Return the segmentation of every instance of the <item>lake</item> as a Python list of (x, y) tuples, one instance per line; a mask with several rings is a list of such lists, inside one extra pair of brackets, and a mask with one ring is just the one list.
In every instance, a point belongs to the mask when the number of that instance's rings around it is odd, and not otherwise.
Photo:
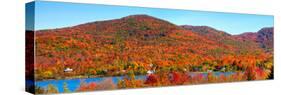
[[(67, 83), (68, 89), (73, 92), (77, 89), (82, 81), (87, 83), (94, 82), (98, 82), (96, 83), (103, 81), (107, 79), (111, 79), (114, 84), (117, 85), (118, 81), (118, 80), (122, 80), (125, 77), (123, 76), (117, 76), (115, 77), (103, 77), (89, 78), (85, 78), (69, 79), (53, 80), (36, 81), (35, 84), (36, 86), (41, 88), (45, 88), (50, 84), (51, 84), (57, 87), (59, 92), (63, 92), (63, 89), (64, 83)], [(204, 76), (204, 78), (207, 78), (208, 72), (191, 72), (193, 73), (188, 73), (188, 75), (192, 77), (200, 74)], [(226, 76), (233, 75), (231, 74), (235, 74), (235, 72), (212, 72), (213, 75), (218, 76), (222, 75), (222, 74)], [(142, 80), (146, 80), (147, 76), (145, 75), (138, 75), (140, 76), (135, 76), (136, 79)]]

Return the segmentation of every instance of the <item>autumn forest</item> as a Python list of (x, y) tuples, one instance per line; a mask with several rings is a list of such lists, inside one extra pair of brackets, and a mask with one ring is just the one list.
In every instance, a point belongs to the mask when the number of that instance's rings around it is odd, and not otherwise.
[[(262, 28), (258, 31), (249, 32), (245, 31), (245, 33), (235, 35), (207, 26), (177, 25), (162, 19), (144, 14), (131, 15), (117, 19), (91, 22), (69, 27), (34, 31), (27, 31), (26, 36), (28, 40), (26, 43), (26, 51), (28, 55), (34, 53), (34, 61), (30, 60), (26, 62), (34, 62), (34, 64), (27, 64), (27, 73), (34, 76), (34, 81), (73, 80), (79, 79), (78, 86), (74, 88), (69, 86), (72, 82), (64, 82), (60, 85), (55, 85), (50, 82), (44, 86), (40, 86), (35, 83), (34, 88), (35, 93), (47, 93), (70, 92), (83, 91), (104, 90), (128, 88), (135, 88), (165, 86), (199, 84), (244, 81), (273, 79), (273, 27), (266, 27)], [(97, 81), (96, 78), (106, 78)]]

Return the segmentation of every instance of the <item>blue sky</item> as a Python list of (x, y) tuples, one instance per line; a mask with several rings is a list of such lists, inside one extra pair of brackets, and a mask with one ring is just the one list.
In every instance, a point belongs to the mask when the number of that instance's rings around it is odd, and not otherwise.
[[(203, 25), (212, 27), (221, 30), (225, 31), (231, 34), (239, 34), (245, 32), (255, 32), (264, 27), (273, 27), (273, 16), (265, 15), (240, 14), (228, 13), (210, 12), (198, 11), (182, 10), (168, 9), (150, 8), (136, 7), (116, 6), (89, 4), (66, 3), (56, 2), (36, 1), (35, 6), (35, 23), (34, 30), (50, 29), (59, 28), (77, 25), (89, 22), (114, 19), (121, 18), (130, 15), (142, 14), (146, 14), (155, 17), (168, 21), (177, 25)], [(30, 15), (31, 13), (26, 12)]]

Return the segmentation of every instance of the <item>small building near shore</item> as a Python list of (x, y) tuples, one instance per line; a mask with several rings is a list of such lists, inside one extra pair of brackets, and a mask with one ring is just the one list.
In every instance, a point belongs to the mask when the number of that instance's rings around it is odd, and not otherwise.
[(68, 68), (65, 69), (64, 72), (72, 72), (74, 70), (72, 69), (68, 67)]

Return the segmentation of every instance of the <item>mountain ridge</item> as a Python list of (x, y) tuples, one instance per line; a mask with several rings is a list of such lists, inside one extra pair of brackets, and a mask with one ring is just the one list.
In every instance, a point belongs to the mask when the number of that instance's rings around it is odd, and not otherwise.
[(273, 33), (274, 35), (274, 27), (263, 27), (265, 28), (261, 28), (259, 31), (255, 32), (251, 32), (245, 33), (238, 35), (236, 35), (236, 38), (240, 40), (250, 40), (256, 42), (260, 45), (260, 47), (266, 50), (266, 51), (273, 52), (273, 47), (274, 41), (273, 43), (274, 38)]
[[(52, 34), (51, 31), (52, 31), (58, 35), (66, 35), (64, 31), (79, 33), (92, 34), (92, 36), (97, 36), (95, 35), (103, 34), (103, 36), (108, 36), (112, 35), (112, 36), (118, 33), (121, 35), (128, 35), (125, 37), (129, 37), (132, 36), (139, 39), (156, 39), (160, 37), (170, 36), (171, 35), (176, 33), (177, 34), (181, 34), (178, 32), (182, 32), (183, 34), (190, 35), (195, 39), (212, 43), (217, 43), (217, 46), (226, 47), (230, 49), (231, 48), (236, 48), (236, 51), (239, 51), (239, 49), (245, 49), (246, 46), (247, 47), (255, 48), (257, 49), (252, 41), (248, 42), (244, 44), (243, 40), (241, 41), (236, 39), (245, 39), (245, 38), (238, 36), (234, 37), (233, 35), (229, 34), (226, 32), (207, 26), (198, 26), (184, 25), (180, 26), (170, 23), (170, 22), (147, 15), (131, 15), (129, 16), (128, 16), (117, 19), (102, 21), (91, 22), (71, 27), (56, 29), (37, 31), (36, 35), (43, 35)], [(245, 45), (245, 47), (242, 47), (234, 44), (238, 44)], [(100, 32), (102, 31), (103, 33)]]
[[(134, 19), (141, 18), (154, 19), (162, 21), (168, 23), (172, 25), (179, 26), (179, 28), (181, 28), (190, 29), (195, 27), (203, 29), (209, 29), (213, 31), (216, 31), (223, 34), (235, 36), (239, 36), (245, 34), (251, 33), (255, 33), (259, 31), (253, 32), (246, 32), (239, 34), (230, 34), (224, 31), (216, 29), (212, 27), (205, 25), (200, 26), (188, 25), (178, 25), (171, 23), (168, 21), (161, 19), (151, 16), (144, 14), (138, 14), (136, 15), (131, 15), (119, 18), (108, 20), (104, 20), (89, 22), (81, 24), (75, 25), (68, 27), (63, 27), (59, 28), (49, 29), (35, 30), (38, 31), (54, 30), (59, 30), (73, 28), (81, 27), (86, 26), (90, 26), (94, 24), (105, 23), (109, 22), (113, 22), (123, 20), (127, 20), (131, 18), (136, 18)], [(260, 29), (272, 28), (274, 27), (264, 27)]]

